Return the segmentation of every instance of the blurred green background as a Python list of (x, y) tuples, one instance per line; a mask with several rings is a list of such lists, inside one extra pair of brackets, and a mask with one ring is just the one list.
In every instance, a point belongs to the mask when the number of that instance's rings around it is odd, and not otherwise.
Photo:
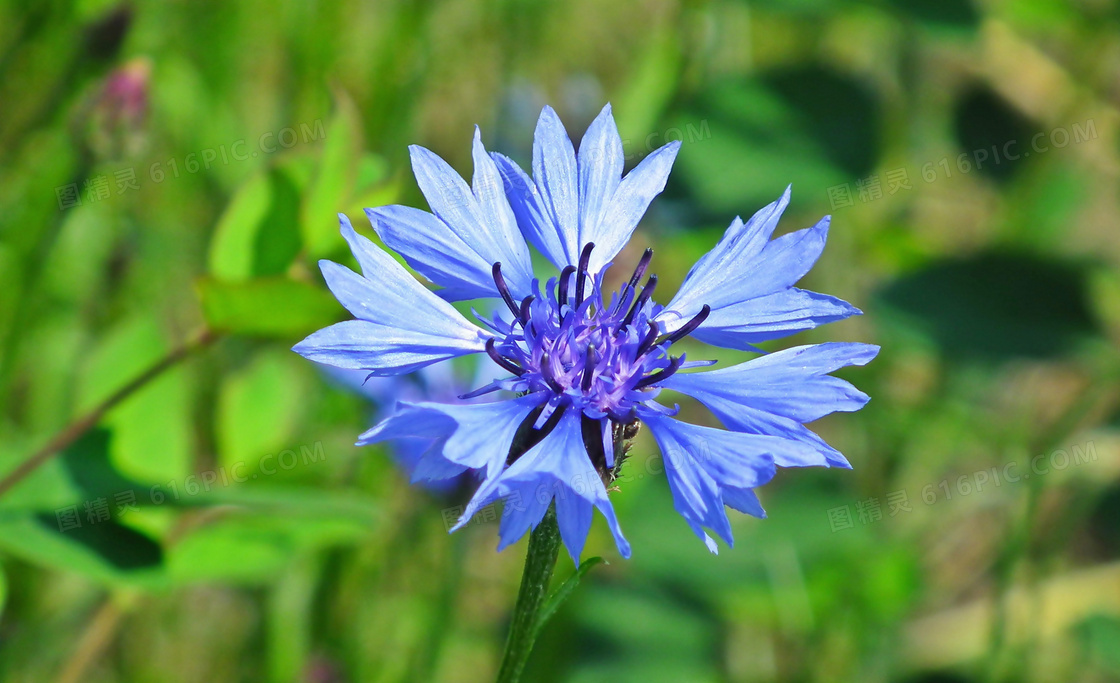
[(1108, 0), (622, 1), (439, 0), (428, 2), (44, 2), (0, 2), (0, 477), (174, 348), (193, 344), (185, 359), (99, 418), (94, 428), (0, 497), (0, 682), (485, 681), (494, 677), (526, 543), (496, 554), (496, 522), (482, 519), (449, 538), (444, 521), (469, 493), (412, 488), (383, 450), (351, 445), (373, 419), (374, 406), (289, 351), (292, 342), (345, 314), (325, 291), (314, 262), (324, 256), (351, 263), (337, 232), (336, 211), (366, 227), (361, 207), (400, 202), (424, 207), (408, 168), (406, 145), (420, 142), (469, 174), (472, 125), (480, 124), (486, 144), (527, 162), (535, 119), (544, 103), (556, 107), (576, 139), (606, 101), (612, 102), (631, 165), (669, 139), (683, 140), (675, 172), (620, 261), (628, 265), (650, 244), (667, 293), (737, 214), (748, 216), (794, 183), (793, 203), (779, 232), (803, 227), (832, 212), (831, 243), (804, 285), (851, 301), (867, 314), (768, 347), (836, 340), (877, 342), (884, 350), (872, 365), (840, 373), (874, 398), (860, 414), (831, 416), (813, 426), (854, 463), (854, 470), (784, 471), (760, 492), (769, 520), (732, 515), (737, 545), (711, 557), (673, 510), (650, 442), (641, 438), (615, 503), (635, 556), (621, 561), (598, 519), (585, 554), (605, 557), (544, 632), (525, 680), (550, 681), (1120, 681), (1120, 355), (1120, 144), (1120, 3)]

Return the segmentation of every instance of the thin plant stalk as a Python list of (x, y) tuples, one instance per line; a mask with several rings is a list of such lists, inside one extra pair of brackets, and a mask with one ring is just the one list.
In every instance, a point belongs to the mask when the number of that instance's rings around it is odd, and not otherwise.
[(549, 509), (540, 523), (531, 534), (519, 592), (501, 665), (496, 683), (515, 683), (519, 681), (537, 635), (540, 612), (546, 600), (552, 575), (555, 568), (561, 540), (553, 504)]

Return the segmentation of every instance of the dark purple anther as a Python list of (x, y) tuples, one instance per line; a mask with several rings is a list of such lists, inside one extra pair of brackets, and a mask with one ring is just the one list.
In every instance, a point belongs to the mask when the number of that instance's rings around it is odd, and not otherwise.
[(653, 254), (653, 248), (647, 248), (638, 263), (627, 285), (631, 289), (635, 288), (645, 273), (651, 261)]
[(683, 356), (671, 357), (669, 366), (645, 377), (636, 384), (633, 389), (642, 389), (662, 381), (675, 374), (680, 367), (683, 361)]
[(640, 358), (652, 349), (655, 345), (656, 340), (660, 333), (658, 325), (652, 321), (648, 321), (649, 328), (645, 336), (640, 343), (635, 354), (635, 359)]
[(651, 261), (653, 253), (652, 248), (647, 248), (638, 263), (630, 279), (624, 287), (620, 290), (617, 305), (618, 309), (621, 309), (628, 305), (629, 301), (630, 293), (636, 289), (638, 283), (644, 275)]
[(586, 393), (590, 389), (594, 374), (595, 366), (598, 362), (598, 354), (594, 346), (589, 346), (587, 350), (581, 383), (581, 390)]
[(535, 295), (528, 295), (522, 302), (520, 308), (518, 317), (523, 327), (528, 323), (530, 315), (530, 306), (535, 299)]
[(709, 305), (705, 304), (699, 313), (683, 326), (668, 336), (663, 343), (672, 344), (684, 338), (690, 334), (702, 324), (710, 315), (711, 309)]
[(558, 305), (561, 307), (568, 304), (568, 293), (571, 276), (576, 270), (575, 266), (568, 265), (564, 268), (561, 273), (558, 285)]
[(492, 267), (492, 274), (496, 287), (507, 306), (516, 318), (520, 318), (520, 310), (513, 297), (501, 273), (501, 262), (495, 262)]
[(544, 380), (552, 390), (558, 394), (564, 394), (564, 389), (557, 381), (552, 371), (550, 359), (549, 355), (546, 353), (541, 356), (540, 367), (540, 372)]
[(501, 355), (497, 349), (495, 340), (492, 338), (487, 340), (486, 345), (486, 352), (495, 363), (510, 372), (518, 376), (525, 374), (525, 370), (509, 359)]
[(652, 295), (656, 287), (657, 281), (657, 275), (650, 275), (646, 283), (641, 292), (619, 326), (617, 332), (621, 332), (626, 329), (633, 319), (636, 313), (641, 310), (644, 305)]
[(587, 273), (591, 254), (594, 247), (594, 243), (589, 242), (582, 250), (577, 271), (576, 297), (575, 304), (577, 308), (583, 303), (585, 290)]

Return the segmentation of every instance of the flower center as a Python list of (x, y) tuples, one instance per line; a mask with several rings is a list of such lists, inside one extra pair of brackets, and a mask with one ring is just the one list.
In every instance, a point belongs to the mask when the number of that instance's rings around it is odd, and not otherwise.
[(498, 365), (516, 376), (503, 387), (518, 392), (551, 391), (555, 396), (555, 407), (570, 405), (592, 418), (608, 417), (621, 424), (636, 420), (635, 406), (652, 400), (659, 393), (658, 384), (679, 370), (686, 357), (669, 355), (670, 346), (695, 330), (711, 312), (707, 306), (683, 327), (670, 334), (663, 334), (653, 319), (663, 308), (651, 299), (658, 277), (651, 274), (639, 290), (638, 286), (652, 259), (652, 250), (646, 250), (628, 283), (608, 297), (603, 290), (603, 274), (589, 276), (587, 269), (594, 243), (588, 243), (582, 250), (578, 267), (568, 266), (541, 291), (538, 280), (533, 283), (534, 293), (517, 302), (512, 296), (497, 263), (492, 267), (495, 283), (512, 316), (510, 321), (495, 315), (494, 328), (505, 337), (487, 342), (487, 352)]

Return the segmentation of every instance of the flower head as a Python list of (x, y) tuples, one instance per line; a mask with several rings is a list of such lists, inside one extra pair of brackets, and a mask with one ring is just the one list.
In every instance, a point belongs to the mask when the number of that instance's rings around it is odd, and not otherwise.
[[(596, 507), (605, 517), (623, 557), (630, 552), (607, 494), (639, 423), (648, 427), (661, 450), (675, 507), (714, 553), (717, 547), (705, 530), (733, 542), (724, 506), (757, 516), (765, 515), (752, 490), (772, 478), (776, 466), (849, 466), (845, 458), (803, 425), (831, 412), (859, 410), (869, 397), (829, 373), (843, 366), (867, 364), (879, 349), (866, 344), (838, 343), (791, 348), (717, 371), (687, 372), (712, 363), (689, 361), (673, 347), (688, 335), (720, 347), (757, 351), (756, 344), (860, 313), (844, 301), (793, 287), (823, 251), (829, 221), (771, 240), (790, 191), (745, 222), (736, 218), (718, 244), (694, 266), (668, 305), (656, 303), (651, 251), (647, 249), (619, 291), (606, 291), (604, 274), (627, 241), (651, 201), (663, 188), (680, 143), (671, 143), (653, 152), (624, 177), (622, 144), (608, 105), (590, 126), (576, 152), (556, 114), (546, 106), (536, 127), (531, 178), (509, 158), (485, 152), (477, 128), (474, 141), (474, 176), (469, 187), (445, 162), (421, 147), (411, 148), (414, 171), (433, 213), (396, 205), (366, 210), (381, 239), (440, 290), (428, 290), (374, 243), (357, 235), (342, 216), (342, 231), (363, 270), (362, 277), (332, 262), (321, 263), (328, 286), (356, 319), (316, 332), (294, 348), (312, 360), (380, 375), (399, 374), (464, 354), (485, 354), (493, 361), (494, 379), (455, 403), (408, 403), (358, 439), (361, 445), (406, 436), (428, 444), (418, 468), (434, 478), (474, 469), (483, 480), (459, 522), (462, 527), (481, 506), (504, 498), (500, 549), (536, 526), (554, 503), (562, 539), (577, 563)], [(657, 402), (662, 387), (697, 398), (723, 423), (725, 430), (676, 420), (677, 409)], [(496, 307), (475, 326), (446, 301), (488, 297)], [(546, 279), (533, 275), (526, 239), (557, 268)], [(469, 400), (493, 391), (510, 398), (483, 404)]]

